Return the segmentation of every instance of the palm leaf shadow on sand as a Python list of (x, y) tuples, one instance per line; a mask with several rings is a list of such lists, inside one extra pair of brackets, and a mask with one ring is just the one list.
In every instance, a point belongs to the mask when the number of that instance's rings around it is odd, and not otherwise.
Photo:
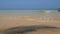
[(35, 31), (39, 29), (59, 29), (59, 28), (48, 26), (43, 26), (38, 25), (34, 26), (20, 26), (7, 29), (2, 32), (5, 34), (25, 34), (26, 32), (30, 32)]

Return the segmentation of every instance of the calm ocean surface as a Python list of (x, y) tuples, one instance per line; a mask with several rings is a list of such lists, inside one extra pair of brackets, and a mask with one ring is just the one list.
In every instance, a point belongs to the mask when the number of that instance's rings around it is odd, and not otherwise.
[[(60, 16), (60, 12), (57, 12), (57, 10), (0, 10), (0, 16), (47, 16), (45, 15), (54, 16)], [(39, 13), (39, 11), (40, 11), (40, 12)], [(48, 11), (49, 11), (49, 12), (48, 13)]]

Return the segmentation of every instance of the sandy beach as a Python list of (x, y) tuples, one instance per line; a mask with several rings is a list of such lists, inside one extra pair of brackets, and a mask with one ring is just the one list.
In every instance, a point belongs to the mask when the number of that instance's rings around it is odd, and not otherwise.
[(52, 26), (59, 27), (60, 29), (60, 18), (48, 17), (49, 18), (44, 17), (36, 16), (31, 17), (33, 16), (1, 16), (0, 19), (0, 29), (9, 27), (20, 26), (24, 26), (37, 25), (43, 25)]
[[(56, 18), (55, 16), (55, 18), (51, 17), (45, 18), (47, 17), (35, 16), (0, 16), (0, 30), (2, 30), (15, 27), (22, 26), (29, 26), (38, 25), (51, 26), (60, 28), (60, 18)], [(25, 34), (29, 33), (30, 34), (57, 34), (58, 33), (59, 34), (60, 32), (60, 30), (55, 30), (57, 31), (53, 30), (49, 30), (41, 29), (42, 30), (38, 30), (34, 32), (28, 32)]]

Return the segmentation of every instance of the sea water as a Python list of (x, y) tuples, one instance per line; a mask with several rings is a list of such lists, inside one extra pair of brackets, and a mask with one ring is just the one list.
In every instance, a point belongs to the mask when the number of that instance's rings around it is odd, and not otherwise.
[(53, 16), (56, 15), (54, 16), (59, 16), (60, 14), (60, 12), (56, 11), (58, 10), (0, 10), (0, 16), (42, 16), (43, 14), (43, 16), (47, 15), (51, 16), (49, 15)]

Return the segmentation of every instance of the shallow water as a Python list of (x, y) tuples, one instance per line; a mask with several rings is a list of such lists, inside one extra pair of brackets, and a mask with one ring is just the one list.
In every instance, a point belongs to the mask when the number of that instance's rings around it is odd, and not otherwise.
[[(56, 16), (60, 16), (59, 14), (60, 14), (60, 12), (59, 12), (56, 10), (0, 10), (0, 16), (43, 16), (47, 15), (51, 16), (49, 15), (54, 16), (55, 15)], [(48, 12), (49, 11), (51, 12)]]

